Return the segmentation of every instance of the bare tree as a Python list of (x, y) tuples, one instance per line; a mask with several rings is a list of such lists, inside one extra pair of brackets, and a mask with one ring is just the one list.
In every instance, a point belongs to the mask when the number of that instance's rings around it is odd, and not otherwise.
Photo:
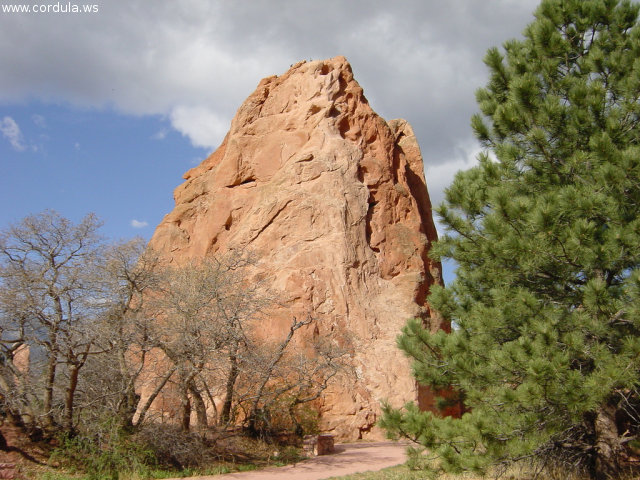
[[(296, 341), (299, 331), (313, 323), (311, 317), (299, 321), (294, 317), (288, 331), (277, 342), (265, 338), (259, 327), (275, 304), (274, 295), (250, 274), (255, 259), (245, 254), (194, 261), (181, 266), (161, 266), (157, 256), (139, 239), (105, 244), (97, 234), (101, 223), (91, 214), (76, 224), (50, 210), (28, 217), (0, 233), (0, 407), (4, 415), (34, 431), (74, 431), (78, 426), (91, 431), (105, 418), (117, 419), (118, 425), (129, 428), (140, 426), (160, 394), (177, 395), (179, 406), (178, 422), (183, 430), (189, 430), (193, 411), (201, 431), (209, 426), (212, 410), (214, 422), (223, 427), (243, 421), (254, 431), (270, 428), (264, 420), (276, 405), (284, 405), (295, 424), (295, 408), (318, 398), (344, 364), (345, 352), (334, 339)], [(141, 398), (142, 389), (150, 385), (152, 389)]]
[(173, 364), (175, 371), (175, 382), (181, 404), (180, 423), (184, 430), (188, 430), (192, 408), (194, 405), (199, 428), (204, 428), (208, 425), (205, 398), (210, 397), (210, 405), (215, 406), (211, 389), (220, 386), (219, 375), (213, 383), (210, 379), (212, 371), (221, 371), (211, 361), (229, 364), (224, 382), (225, 399), (222, 410), (221, 418), (227, 421), (238, 371), (237, 364), (238, 352), (246, 342), (246, 328), (259, 312), (264, 303), (255, 285), (248, 285), (242, 269), (247, 266), (247, 260), (239, 257), (231, 260), (208, 258), (200, 262), (191, 262), (178, 268), (169, 266), (159, 271), (160, 284), (148, 304), (157, 318), (153, 338), (154, 345), (158, 347)]
[(149, 353), (153, 347), (150, 334), (152, 320), (145, 315), (144, 304), (146, 293), (157, 285), (156, 269), (158, 262), (157, 255), (146, 247), (146, 242), (139, 237), (130, 240), (117, 242), (106, 246), (97, 267), (96, 281), (101, 291), (101, 300), (106, 306), (101, 322), (96, 327), (98, 331), (98, 342), (106, 355), (95, 356), (89, 361), (79, 388), (80, 394), (77, 403), (93, 415), (108, 415), (116, 417), (121, 426), (129, 428), (134, 427), (134, 419), (141, 396), (135, 391), (143, 370), (149, 364)]
[(333, 335), (320, 338), (315, 335), (293, 345), (294, 335), (299, 328), (316, 324), (316, 320), (309, 317), (301, 322), (294, 318), (286, 337), (279, 342), (255, 342), (253, 347), (248, 352), (249, 358), (244, 364), (246, 369), (243, 373), (242, 407), (245, 412), (245, 422), (249, 433), (258, 436), (268, 435), (275, 429), (272, 421), (274, 414), (282, 421), (287, 416), (297, 434), (302, 434), (303, 428), (298, 419), (297, 411), (301, 405), (309, 404), (320, 398), (331, 382), (340, 373), (349, 374), (351, 370), (349, 348), (350, 339), (346, 336), (339, 338)]
[(216, 411), (218, 425), (224, 427), (244, 421), (250, 431), (266, 430), (261, 418), (280, 401), (287, 397), (285, 414), (299, 427), (294, 414), (298, 406), (318, 399), (330, 381), (347, 363), (347, 349), (339, 347), (336, 338), (295, 341), (301, 328), (310, 326), (314, 321), (310, 316), (300, 321), (294, 317), (288, 330), (281, 339), (274, 341), (265, 337), (259, 326), (267, 320), (272, 308), (277, 307), (276, 295), (249, 274), (254, 261), (248, 254), (224, 258), (207, 258), (199, 262), (193, 261), (178, 267), (166, 267), (158, 270), (159, 284), (147, 304), (156, 320), (151, 334), (153, 345), (161, 350), (172, 365), (171, 378), (174, 391), (180, 402), (179, 423), (184, 431), (189, 429), (192, 410), (196, 413), (198, 428), (203, 429), (209, 425), (208, 409)]
[[(0, 347), (2, 351), (0, 391), (7, 409), (32, 428), (50, 429), (58, 424), (67, 430), (73, 429), (74, 399), (80, 371), (90, 355), (98, 353), (100, 349), (96, 344), (98, 331), (95, 327), (104, 309), (93, 279), (101, 243), (97, 233), (100, 223), (92, 213), (88, 215), (76, 225), (51, 210), (27, 217), (0, 233), (0, 315)], [(56, 390), (61, 392), (57, 399)]]

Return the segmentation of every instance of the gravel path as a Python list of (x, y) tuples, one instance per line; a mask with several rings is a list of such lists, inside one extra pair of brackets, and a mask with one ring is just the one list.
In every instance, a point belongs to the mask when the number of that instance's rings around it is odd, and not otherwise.
[(380, 442), (376, 443), (357, 443), (336, 445), (336, 454), (314, 457), (295, 464), (282, 467), (271, 467), (258, 471), (234, 473), (221, 475), (191, 477), (187, 480), (320, 480), (333, 477), (368, 471), (375, 471), (404, 463), (406, 459), (406, 444), (389, 442)]

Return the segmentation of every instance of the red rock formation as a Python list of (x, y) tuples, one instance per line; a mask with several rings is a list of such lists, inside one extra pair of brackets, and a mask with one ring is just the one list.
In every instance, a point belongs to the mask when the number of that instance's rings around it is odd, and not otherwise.
[(419, 147), (409, 123), (400, 119), (386, 122), (371, 109), (345, 58), (338, 57), (325, 61), (299, 62), (282, 76), (265, 78), (239, 109), (221, 146), (197, 167), (184, 174), (185, 182), (175, 190), (175, 209), (159, 224), (149, 245), (174, 262), (243, 249), (258, 253), (256, 274), (270, 279), (284, 306), (264, 328), (275, 335), (286, 331), (292, 315), (303, 317), (309, 310), (318, 321), (306, 334), (324, 335), (332, 331), (350, 332), (353, 339), (353, 358), (357, 377), (334, 384), (322, 398), (322, 428), (345, 440), (369, 435), (380, 411), (381, 399), (398, 406), (419, 396), (408, 362), (396, 346), (396, 338), (408, 317), (422, 317), (434, 330), (443, 326), (431, 315), (425, 299), (431, 285), (441, 282), (441, 267), (426, 255), (436, 236)]

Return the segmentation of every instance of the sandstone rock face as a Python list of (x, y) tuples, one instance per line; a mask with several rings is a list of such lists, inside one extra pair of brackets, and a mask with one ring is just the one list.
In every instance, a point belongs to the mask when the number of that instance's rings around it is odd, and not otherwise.
[[(409, 400), (419, 400), (419, 391), (411, 375), (409, 363), (396, 346), (396, 338), (408, 317), (422, 317), (432, 329), (445, 328), (430, 312), (425, 299), (431, 285), (441, 282), (441, 268), (426, 255), (436, 236), (419, 147), (409, 124), (403, 120), (385, 121), (371, 109), (345, 58), (337, 57), (326, 61), (299, 62), (283, 75), (263, 79), (239, 109), (221, 146), (197, 167), (184, 174), (185, 182), (174, 191), (175, 207), (158, 226), (149, 245), (172, 262), (246, 249), (257, 253), (256, 275), (268, 278), (284, 305), (263, 328), (274, 335), (287, 331), (292, 315), (312, 314), (317, 321), (304, 335), (325, 335), (336, 330), (350, 333), (352, 340), (352, 357), (356, 374), (334, 383), (321, 398), (321, 428), (342, 440), (381, 436), (374, 425), (379, 416), (381, 399), (398, 406)], [(428, 408), (429, 399), (421, 398), (421, 406)]]

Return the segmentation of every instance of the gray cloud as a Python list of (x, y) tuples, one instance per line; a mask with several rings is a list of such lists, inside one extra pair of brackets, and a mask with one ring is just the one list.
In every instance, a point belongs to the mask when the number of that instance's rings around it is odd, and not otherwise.
[[(422, 148), (427, 170), (450, 176), (454, 165), (471, 165), (474, 148), (468, 119), (475, 110), (474, 91), (485, 83), (486, 73), (482, 60), (486, 49), (519, 35), (531, 19), (538, 0), (397, 0), (327, 0), (320, 2), (297, 0), (268, 0), (238, 1), (180, 0), (165, 3), (154, 0), (132, 0), (125, 2), (100, 1), (100, 13), (83, 15), (47, 15), (5, 14), (0, 16), (0, 65), (0, 101), (9, 102), (30, 98), (96, 107), (111, 107), (128, 114), (161, 114), (170, 119), (174, 128), (190, 138), (195, 145), (213, 148), (221, 140), (236, 109), (264, 76), (283, 73), (298, 60), (346, 55), (373, 108), (385, 118), (405, 118), (411, 122)], [(437, 202), (441, 188), (430, 187)], [(436, 178), (430, 185), (449, 183)]]

